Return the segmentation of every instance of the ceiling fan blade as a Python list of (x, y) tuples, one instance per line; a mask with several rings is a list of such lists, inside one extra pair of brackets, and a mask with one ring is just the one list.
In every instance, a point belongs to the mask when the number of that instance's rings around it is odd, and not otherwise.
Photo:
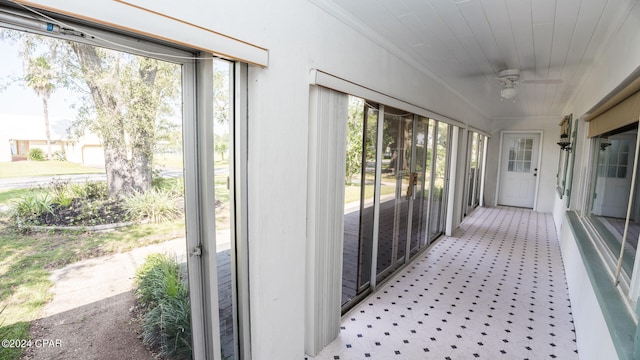
[(564, 81), (561, 79), (540, 79), (538, 80), (521, 80), (518, 82), (525, 84), (560, 84)]

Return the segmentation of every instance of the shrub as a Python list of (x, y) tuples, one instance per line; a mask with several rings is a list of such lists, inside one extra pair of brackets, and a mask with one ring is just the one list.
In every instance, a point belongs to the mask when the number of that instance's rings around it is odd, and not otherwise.
[(180, 197), (184, 195), (184, 182), (182, 178), (172, 178), (154, 177), (152, 180), (152, 187), (153, 189), (166, 191), (175, 196)]
[(67, 161), (66, 152), (63, 150), (60, 150), (53, 152), (52, 157), (53, 160), (62, 161)]
[(145, 192), (136, 192), (130, 197), (124, 199), (124, 206), (129, 215), (132, 219), (141, 220), (148, 219), (155, 223), (159, 223), (175, 219), (181, 212), (178, 206), (178, 197), (170, 192), (171, 191), (151, 189)]
[(46, 190), (51, 194), (52, 199), (52, 203), (63, 207), (67, 207), (71, 205), (74, 198), (76, 197), (72, 190), (72, 186), (68, 180), (53, 179), (49, 186)]
[(83, 186), (79, 191), (85, 195), (79, 197), (84, 197), (91, 200), (96, 199), (104, 199), (108, 198), (108, 187), (106, 182), (86, 182)]
[(46, 186), (39, 187), (11, 203), (10, 214), (18, 226), (27, 225), (46, 225), (89, 226), (122, 222), (131, 220), (121, 201), (108, 198), (108, 191), (105, 183), (92, 182), (77, 184), (64, 180), (55, 179)]
[(136, 292), (140, 302), (145, 306), (151, 305), (158, 299), (162, 297), (161, 295), (165, 292), (163, 288), (166, 281), (167, 275), (173, 271), (171, 261), (168, 255), (156, 253), (148, 256), (143, 264), (136, 272), (137, 287)]
[(45, 159), (44, 151), (42, 149), (38, 148), (33, 148), (29, 150), (28, 155), (28, 159), (34, 161), (44, 161)]
[(139, 302), (146, 310), (143, 319), (143, 339), (144, 343), (160, 350), (160, 355), (175, 358), (191, 358), (192, 349), (191, 344), (190, 306), (187, 287), (181, 276), (181, 266), (175, 259), (163, 254), (150, 254), (145, 262), (136, 272), (137, 287), (136, 292)]
[(49, 194), (35, 193), (29, 193), (24, 196), (12, 202), (11, 211), (12, 217), (16, 218), (19, 222), (40, 216), (42, 213), (53, 213), (52, 200)]

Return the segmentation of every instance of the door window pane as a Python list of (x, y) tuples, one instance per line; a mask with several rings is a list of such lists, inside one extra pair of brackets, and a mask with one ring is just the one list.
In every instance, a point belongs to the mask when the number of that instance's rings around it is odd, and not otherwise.
[(514, 141), (511, 146), (511, 149), (509, 149), (509, 160), (507, 164), (507, 170), (511, 172), (524, 172), (528, 173), (531, 169), (531, 165), (533, 144), (533, 139), (529, 138), (519, 138)]

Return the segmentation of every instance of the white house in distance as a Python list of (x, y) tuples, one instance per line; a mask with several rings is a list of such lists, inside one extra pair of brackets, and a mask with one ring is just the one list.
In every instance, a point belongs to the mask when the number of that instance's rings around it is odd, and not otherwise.
[[(6, 114), (0, 114), (0, 162), (6, 162), (26, 160), (30, 149), (37, 148), (47, 151), (45, 128), (43, 116)], [(91, 167), (104, 167), (104, 157), (102, 148), (97, 137), (93, 134), (88, 134), (78, 139), (72, 139), (69, 135), (68, 130), (72, 123), (71, 119), (60, 117), (50, 117), (50, 130), (51, 150), (52, 154), (59, 152), (63, 153), (68, 161)]]

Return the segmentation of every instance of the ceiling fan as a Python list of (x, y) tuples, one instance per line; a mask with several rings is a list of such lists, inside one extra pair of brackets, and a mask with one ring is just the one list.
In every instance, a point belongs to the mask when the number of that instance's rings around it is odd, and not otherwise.
[(502, 84), (501, 95), (502, 99), (510, 99), (516, 96), (517, 92), (516, 86), (520, 83), (525, 84), (558, 84), (562, 83), (562, 79), (551, 79), (529, 80), (525, 80), (520, 78), (520, 69), (506, 69), (498, 72), (497, 77), (498, 81)]

